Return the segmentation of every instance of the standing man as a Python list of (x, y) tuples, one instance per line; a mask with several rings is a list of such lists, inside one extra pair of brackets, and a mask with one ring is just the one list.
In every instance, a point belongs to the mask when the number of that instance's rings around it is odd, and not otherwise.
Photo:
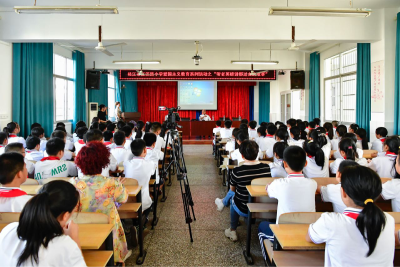
[(202, 121), (211, 121), (211, 120), (210, 116), (206, 114), (206, 110), (202, 110), (202, 114), (199, 116), (199, 120)]

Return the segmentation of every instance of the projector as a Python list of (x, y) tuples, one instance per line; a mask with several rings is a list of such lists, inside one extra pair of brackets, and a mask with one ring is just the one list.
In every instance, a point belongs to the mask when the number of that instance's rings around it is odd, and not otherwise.
[(191, 58), (194, 60), (194, 63), (197, 67), (200, 63), (200, 60), (203, 58), (199, 55), (197, 54)]

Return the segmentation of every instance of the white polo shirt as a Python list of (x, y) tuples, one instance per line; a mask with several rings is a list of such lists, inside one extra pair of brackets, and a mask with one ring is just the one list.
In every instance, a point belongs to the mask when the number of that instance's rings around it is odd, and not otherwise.
[(133, 140), (130, 138), (126, 138), (124, 146), (124, 148), (130, 151), (131, 149), (131, 147), (130, 146)]
[(104, 141), (103, 144), (110, 149), (110, 150), (115, 148), (116, 146), (116, 144), (114, 143), (109, 142), (111, 141)]
[(315, 193), (317, 188), (317, 184), (315, 180), (310, 179), (306, 178), (301, 174), (290, 174), (285, 178), (277, 179), (272, 182), (267, 188), (267, 192), (269, 197), (278, 199), (277, 220), (275, 221), (279, 222), (279, 216), (284, 213), (293, 212), (315, 212)]
[(260, 136), (258, 139), (258, 144), (261, 151), (265, 151), (268, 158), (272, 158), (273, 156), (273, 147), (277, 141), (275, 140), (273, 136), (269, 135), (268, 135), (264, 137)]
[(72, 151), (74, 146), (74, 143), (72, 142), (67, 138), (65, 145), (65, 149)]
[(232, 136), (232, 130), (234, 129), (230, 128), (229, 129), (225, 128), (220, 128), (220, 137), (223, 138), (231, 138)]
[(231, 138), (226, 144), (225, 149), (226, 151), (231, 152), (235, 150), (236, 141), (235, 138)]
[(331, 149), (331, 145), (329, 142), (321, 148), (323, 151), (325, 155), (325, 158), (326, 156), (329, 160), (330, 156)]
[[(72, 160), (72, 154), (74, 153), (66, 149), (64, 149), (64, 154), (62, 158), (60, 159), (63, 160), (68, 160), (68, 161)], [(48, 155), (46, 151), (43, 152), (44, 157), (48, 157)]]
[(215, 127), (217, 128), (213, 128), (213, 134), (219, 133), (221, 128), (220, 126)]
[(316, 222), (310, 225), (308, 233), (312, 241), (317, 244), (326, 243), (325, 252), (325, 266), (351, 266), (353, 267), (358, 266), (362, 267), (369, 266), (393, 266), (393, 262), (395, 249), (395, 221), (391, 215), (384, 213), (386, 217), (386, 224), (378, 239), (374, 252), (368, 258), (366, 256), (369, 250), (369, 246), (363, 238), (359, 230), (356, 225), (356, 220), (349, 216), (355, 217), (362, 211), (358, 209), (346, 208), (344, 213), (323, 213), (320, 219)]
[(289, 146), (298, 146), (302, 148), (303, 148), (303, 144), (305, 140), (299, 139), (301, 140), (297, 140), (291, 139), (293, 140), (288, 141)]
[(336, 212), (343, 213), (343, 212), (346, 208), (346, 207), (342, 200), (341, 196), (340, 187), (341, 189), (341, 184), (329, 184), (326, 186), (322, 186), (320, 190), (321, 190), (321, 197), (323, 202), (328, 202), (332, 203), (333, 208), (334, 212)]
[(205, 114), (203, 116), (203, 114), (199, 116), (199, 120), (202, 121), (211, 121), (211, 119), (209, 115)]
[(392, 179), (382, 184), (382, 198), (386, 200), (391, 199), (391, 203), (393, 212), (400, 212), (400, 179)]
[[(239, 167), (240, 163), (245, 161), (242, 156), (242, 155), (239, 150), (239, 149), (240, 148), (236, 149), (231, 153), (231, 158), (232, 160), (236, 160), (238, 161), (238, 165)], [(257, 156), (256, 160), (258, 160), (263, 157), (263, 154), (261, 150), (259, 148), (259, 152)]]
[(307, 160), (307, 164), (304, 168), (303, 171), (305, 177), (308, 178), (325, 177), (329, 177), (329, 159), (327, 158), (325, 158), (324, 165), (322, 169), (321, 166), (318, 166), (315, 161), (315, 157), (309, 158), (311, 157), (307, 157), (306, 160)]
[(258, 136), (257, 129), (254, 129), (248, 128), (249, 140), (254, 140), (258, 138)]
[(153, 162), (154, 166), (155, 166), (156, 182), (158, 184), (160, 180), (158, 164), (160, 159), (161, 161), (163, 158), (164, 153), (162, 151), (158, 151), (151, 147), (147, 147), (147, 153), (145, 159), (146, 161), (150, 161)]
[[(69, 266), (80, 267), (87, 266), (85, 262), (81, 251), (76, 242), (67, 235), (62, 235), (52, 239), (49, 243), (47, 249), (42, 245), (39, 250), (38, 257), (39, 263), (37, 264), (29, 259), (20, 266), (60, 266), (71, 267)], [(19, 258), (26, 246), (26, 241), (19, 239), (17, 234), (18, 222), (14, 222), (6, 226), (0, 233), (0, 257), (2, 266), (16, 266)]]
[(75, 155), (79, 155), (78, 154), (81, 148), (85, 146), (86, 145), (83, 139), (79, 139), (78, 141), (74, 143), (75, 149)]
[(40, 161), (44, 156), (43, 151), (30, 150), (26, 149), (25, 153), (25, 157), (27, 160), (36, 161)]
[[(110, 177), (110, 171), (114, 171), (116, 170), (118, 166), (117, 161), (113, 155), (111, 153), (109, 159), (110, 162), (108, 166), (102, 169), (102, 171), (101, 175), (106, 177)], [(78, 177), (83, 177), (84, 175), (79, 167), (78, 169), (77, 167), (78, 171)]]
[(158, 135), (157, 134), (157, 138), (156, 143), (154, 149), (157, 151), (161, 151), (162, 148), (165, 148), (165, 140), (161, 137)]
[(130, 160), (133, 156), (133, 155), (130, 150), (125, 149), (123, 146), (117, 146), (109, 152), (113, 155), (116, 160), (118, 165), (121, 163), (122, 163), (127, 160)]
[(393, 178), (395, 174), (395, 170), (393, 168), (397, 155), (393, 153), (387, 152), (385, 156), (377, 157), (372, 159), (370, 163), (369, 162), (368, 167), (377, 172), (380, 177), (383, 178)]
[(40, 139), (40, 151), (44, 151), (46, 150), (47, 140), (48, 139), (42, 138), (44, 139)]
[(8, 144), (14, 143), (18, 143), (16, 142), (23, 144), (23, 147), (26, 148), (26, 142), (24, 138), (22, 137), (18, 137), (17, 135), (11, 134), (10, 133), (8, 140)]
[(383, 138), (377, 139), (372, 142), (372, 146), (371, 148), (372, 150), (376, 150), (379, 152), (377, 153), (382, 152), (383, 152), (383, 143), (384, 143), (386, 139), (384, 136)]
[(33, 177), (33, 176), (35, 169), (35, 165), (34, 163), (30, 161), (25, 158), (24, 161), (25, 162), (28, 173), (30, 176), (28, 177)]
[(149, 182), (152, 174), (154, 173), (155, 169), (154, 163), (152, 161), (148, 161), (141, 157), (134, 157), (130, 160), (124, 162), (124, 173), (126, 178), (136, 179), (142, 188), (142, 199), (143, 211), (147, 209), (151, 206), (152, 202), (149, 191)]
[(341, 139), (339, 136), (337, 139), (335, 139), (331, 140), (331, 149), (337, 151), (338, 151), (338, 145)]
[[(333, 155), (334, 158), (336, 159), (340, 158), (344, 159), (343, 158), (341, 155), (339, 150), (336, 150)], [(356, 148), (356, 151), (358, 155), (358, 158), (363, 158), (363, 150), (358, 148)]]
[(18, 187), (0, 187), (0, 212), (21, 212), (25, 205), (32, 197), (33, 196), (28, 195)]
[[(132, 138), (132, 140), (136, 139), (136, 132), (132, 132), (131, 140)], [(142, 131), (141, 139), (143, 139), (145, 134), (145, 131)]]
[(72, 162), (68, 161), (60, 160), (56, 157), (48, 157), (50, 159), (44, 158), (40, 161), (36, 162), (35, 167), (35, 178), (41, 185), (43, 179), (54, 177), (72, 177), (78, 174), (76, 165)]
[(287, 173), (283, 166), (283, 160), (277, 159), (275, 158), (273, 163), (271, 163), (269, 164), (271, 171), (271, 177), (278, 178), (282, 178), (287, 177)]

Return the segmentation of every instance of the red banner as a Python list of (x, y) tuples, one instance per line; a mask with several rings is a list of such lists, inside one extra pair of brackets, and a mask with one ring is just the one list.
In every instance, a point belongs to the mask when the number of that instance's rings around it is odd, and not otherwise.
[(183, 71), (185, 70), (171, 70), (161, 71), (143, 70), (144, 75), (140, 76), (136, 70), (120, 70), (120, 80), (256, 80), (276, 80), (276, 71), (272, 70), (262, 73), (258, 73), (254, 76), (250, 75), (251, 71), (238, 71), (216, 70), (203, 70), (199, 71), (191, 70)]

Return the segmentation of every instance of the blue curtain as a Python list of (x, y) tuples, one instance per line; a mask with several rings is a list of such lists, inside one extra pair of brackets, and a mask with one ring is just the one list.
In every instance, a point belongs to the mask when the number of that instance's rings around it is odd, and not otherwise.
[(106, 74), (101, 74), (100, 77), (100, 89), (98, 90), (92, 89), (88, 89), (88, 102), (97, 102), (100, 107), (101, 104), (105, 104), (103, 105), (108, 106), (108, 75)]
[(72, 129), (74, 132), (76, 123), (81, 120), (86, 122), (87, 118), (86, 100), (85, 79), (85, 54), (79, 51), (75, 50), (72, 55), (74, 70), (74, 86), (75, 84), (74, 93), (74, 115)]
[(395, 84), (394, 91), (395, 89), (394, 110), (394, 134), (399, 136), (400, 132), (400, 13), (398, 13), (397, 16), (397, 20), (396, 41), (396, 48), (395, 69)]
[(262, 122), (270, 122), (270, 83), (268, 82), (259, 82), (259, 124)]
[(198, 121), (201, 114), (202, 114), (202, 110), (196, 110), (196, 118)]
[(357, 46), (357, 79), (356, 102), (356, 122), (359, 126), (367, 131), (369, 139), (370, 128), (371, 112), (371, 54), (370, 43), (358, 43)]
[(12, 113), (13, 121), (18, 122), (21, 128), (20, 136), (25, 137), (30, 134), (30, 127), (32, 123), (36, 122), (40, 123), (45, 130), (45, 135), (49, 137), (53, 130), (54, 116), (53, 78), (53, 43), (13, 43), (13, 66)]
[(319, 118), (320, 116), (320, 56), (321, 55), (316, 52), (310, 54), (310, 68), (309, 83), (310, 87), (309, 100), (309, 120), (313, 120), (315, 118)]
[[(126, 112), (137, 112), (138, 110), (137, 88), (137, 82), (121, 82), (121, 111)], [(126, 85), (124, 89), (122, 89), (122, 85)]]
[(249, 121), (255, 120), (254, 119), (254, 86), (250, 86), (249, 89)]
[[(119, 70), (115, 70), (114, 73), (115, 82), (116, 86), (115, 98), (117, 102), (121, 102), (121, 85), (119, 77)], [(121, 105), (121, 109), (122, 111), (122, 107)]]

